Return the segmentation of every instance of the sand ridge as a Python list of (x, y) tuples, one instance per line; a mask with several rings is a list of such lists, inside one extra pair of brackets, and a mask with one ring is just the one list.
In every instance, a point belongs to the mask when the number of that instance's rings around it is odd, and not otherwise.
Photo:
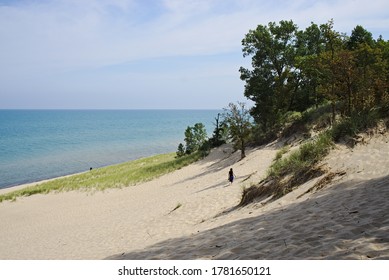
[[(34, 196), (0, 204), (0, 217), (2, 224), (0, 231), (0, 259), (222, 259), (389, 259), (389, 241), (387, 235), (389, 228), (389, 149), (388, 138), (385, 134), (351, 150), (340, 146), (332, 151), (325, 163), (331, 171), (345, 170), (346, 174), (322, 190), (305, 194), (319, 178), (312, 180), (280, 199), (265, 205), (258, 203), (236, 209), (241, 196), (242, 188), (260, 180), (273, 160), (277, 151), (273, 145), (249, 150), (245, 159), (239, 160), (240, 154), (227, 145), (215, 150), (205, 159), (152, 181), (129, 187), (91, 194), (75, 192)], [(228, 169), (232, 167), (237, 177), (231, 186), (227, 180)]]

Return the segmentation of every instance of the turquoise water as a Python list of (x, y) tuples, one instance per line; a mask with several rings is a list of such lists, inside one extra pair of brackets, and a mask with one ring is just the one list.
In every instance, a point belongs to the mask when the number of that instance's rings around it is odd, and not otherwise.
[(205, 126), (210, 137), (214, 128), (213, 122), (219, 111), (215, 110), (0, 110), (0, 188), (4, 188), (17, 185), (89, 170), (90, 167), (96, 168), (161, 153), (175, 152), (179, 143), (183, 141), (185, 128), (201, 121)]

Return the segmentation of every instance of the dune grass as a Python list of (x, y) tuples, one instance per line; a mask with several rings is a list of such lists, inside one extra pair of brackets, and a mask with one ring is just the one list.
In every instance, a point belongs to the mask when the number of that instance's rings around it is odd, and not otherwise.
[[(315, 137), (311, 139), (307, 139), (298, 149), (285, 156), (288, 147), (282, 149), (278, 152), (272, 165), (270, 166), (265, 179), (258, 183), (244, 190), (242, 196), (239, 206), (244, 206), (258, 199), (271, 197), (277, 199), (288, 193), (296, 187), (313, 178), (323, 175), (326, 172), (316, 165), (326, 156), (336, 143), (349, 137), (353, 137), (357, 134), (371, 128), (375, 127), (381, 120), (387, 128), (389, 125), (389, 105), (385, 104), (381, 107), (362, 112), (358, 112), (348, 117), (343, 117), (332, 124), (326, 123), (325, 119), (328, 119), (328, 108), (324, 106), (316, 110), (310, 109), (308, 112), (304, 113), (303, 126), (321, 128), (321, 132)], [(326, 180), (334, 175), (328, 174), (330, 177), (325, 177)], [(320, 116), (324, 113), (325, 117)]]
[(284, 158), (277, 155), (273, 163), (270, 167), (268, 173), (268, 177), (278, 178), (286, 175), (290, 175), (294, 176), (304, 170), (313, 166), (328, 154), (333, 145), (332, 137), (329, 131), (325, 131), (316, 138), (302, 145), (295, 151), (291, 153), (288, 157)]
[(132, 161), (120, 164), (91, 170), (91, 171), (66, 177), (55, 179), (19, 190), (0, 195), (0, 202), (7, 200), (15, 201), (17, 197), (30, 196), (36, 194), (46, 194), (52, 192), (57, 192), (77, 190), (88, 191), (95, 191), (104, 190), (110, 188), (120, 188), (151, 180), (165, 174), (181, 168), (196, 161), (201, 157), (199, 153), (196, 153), (179, 158), (175, 158), (175, 153), (163, 154)]
[(286, 150), (280, 150), (273, 163), (269, 168), (266, 178), (257, 184), (250, 187), (244, 190), (242, 196), (239, 206), (244, 206), (256, 200), (256, 199), (272, 197), (273, 200), (281, 197), (288, 193), (298, 186), (309, 180), (319, 176), (324, 173), (320, 168), (316, 168), (316, 164), (322, 160), (328, 153), (333, 146), (333, 142), (331, 132), (327, 130), (318, 135), (315, 139), (312, 139), (303, 144), (296, 150), (285, 157), (282, 157)]

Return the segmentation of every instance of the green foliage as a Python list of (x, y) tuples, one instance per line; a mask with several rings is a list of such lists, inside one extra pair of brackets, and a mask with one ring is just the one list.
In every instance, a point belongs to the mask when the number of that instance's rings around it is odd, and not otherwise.
[(264, 143), (260, 140), (274, 140), (276, 135), (287, 136), (299, 132), (306, 136), (312, 131), (321, 131), (318, 137), (302, 145), (295, 151), (285, 156), (283, 151), (279, 152), (264, 181), (244, 192), (242, 200), (244, 204), (256, 196), (269, 196), (278, 197), (286, 193), (303, 181), (321, 173), (315, 165), (327, 154), (334, 142), (353, 137), (359, 132), (375, 126), (378, 120), (389, 116), (389, 42), (381, 38), (374, 40), (371, 34), (361, 26), (356, 26), (349, 37), (334, 30), (334, 24), (332, 20), (324, 24), (318, 25), (313, 23), (303, 31), (291, 22), (270, 23), (266, 26), (260, 25), (254, 30), (250, 30), (242, 41), (244, 57), (250, 56), (252, 69), (240, 67), (241, 79), (246, 82), (244, 95), (255, 103), (250, 112), (255, 122), (253, 133), (257, 143)]
[(276, 156), (274, 160), (276, 162), (280, 160), (282, 159), (280, 158), (284, 157), (282, 156), (288, 152), (289, 148), (288, 146), (285, 146), (279, 150), (276, 154)]
[(241, 199), (240, 206), (244, 206), (258, 198), (264, 198), (271, 197), (274, 199), (281, 197), (289, 192), (293, 190), (293, 188), (311, 179), (322, 175), (323, 173), (320, 169), (316, 168), (316, 164), (328, 153), (333, 144), (331, 135), (327, 130), (318, 136), (317, 138), (302, 145), (296, 150), (285, 156), (284, 155), (288, 149), (285, 147), (278, 152), (273, 163), (269, 169), (267, 178), (258, 184), (244, 190)]
[(302, 161), (308, 162), (308, 165), (312, 165), (317, 163), (318, 162), (327, 155), (330, 149), (332, 148), (333, 144), (333, 140), (329, 131), (324, 131), (315, 139), (305, 144), (300, 147), (300, 157)]
[(288, 123), (292, 123), (298, 121), (300, 121), (302, 118), (302, 113), (300, 112), (292, 111), (285, 113), (285, 122)]
[[(268, 172), (268, 176), (275, 179), (276, 181), (280, 181), (287, 176), (291, 176), (292, 182), (295, 177), (313, 170), (316, 164), (324, 158), (332, 147), (333, 143), (349, 137), (353, 137), (360, 132), (373, 127), (381, 120), (389, 117), (389, 102), (379, 107), (355, 113), (350, 117), (343, 118), (338, 121), (329, 129), (324, 130), (315, 138), (300, 146), (299, 149), (291, 153), (286, 157), (282, 156), (286, 153), (286, 148), (281, 149), (277, 154), (275, 159)], [(328, 116), (329, 110), (328, 103), (316, 108), (311, 108), (302, 114), (302, 119), (308, 124), (312, 126), (317, 126), (322, 120), (321, 116)], [(328, 123), (325, 128), (330, 126)]]
[[(240, 205), (242, 206), (247, 204), (259, 197), (272, 197), (276, 199), (291, 191), (295, 187), (311, 179), (324, 174), (317, 165), (328, 153), (334, 144), (334, 142), (351, 136), (352, 137), (364, 130), (375, 127), (383, 118), (388, 118), (389, 114), (389, 104), (384, 104), (378, 108), (353, 114), (351, 117), (341, 119), (337, 122), (329, 129), (324, 130), (315, 138), (303, 144), (296, 150), (290, 153), (286, 157), (287, 147), (282, 148), (276, 155), (273, 163), (268, 170), (267, 178), (257, 185), (244, 190)], [(324, 105), (316, 109), (310, 109), (303, 113), (303, 119), (313, 125), (320, 120), (319, 115), (328, 113), (328, 106)], [(389, 123), (387, 120), (387, 127)]]
[(334, 126), (331, 131), (332, 132), (332, 136), (335, 142), (337, 142), (341, 139), (345, 138), (345, 136), (349, 136), (353, 137), (356, 133), (357, 130), (354, 124), (351, 120), (352, 119), (346, 118), (348, 119), (344, 119), (340, 122), (334, 125)]
[(386, 118), (389, 114), (387, 113), (385, 109), (388, 105), (383, 104), (383, 106), (376, 108), (372, 108), (372, 109), (353, 114), (349, 117), (341, 119), (335, 123), (331, 130), (331, 135), (335, 142), (339, 142), (339, 141), (348, 137), (353, 137), (360, 132), (367, 129), (374, 127), (382, 118)]
[(224, 114), (225, 121), (228, 125), (229, 133), (230, 137), (235, 145), (235, 147), (241, 149), (241, 158), (243, 159), (245, 156), (245, 150), (248, 139), (250, 138), (252, 125), (250, 119), (250, 113), (246, 108), (244, 103), (240, 102), (236, 104), (230, 102), (229, 107), (224, 109), (225, 113)]
[[(356, 113), (373, 108), (389, 101), (389, 43), (381, 38), (374, 40), (369, 32), (359, 25), (354, 28), (350, 38), (334, 30), (334, 24), (332, 20), (325, 24), (318, 25), (313, 23), (304, 30), (300, 30), (292, 21), (281, 21), (277, 24), (271, 21), (267, 26), (258, 25), (256, 29), (249, 31), (242, 41), (244, 57), (250, 56), (252, 60), (252, 69), (240, 68), (241, 79), (246, 82), (244, 95), (255, 103), (250, 112), (258, 126), (260, 134), (266, 135), (273, 130), (277, 130), (283, 127), (288, 123), (293, 112), (302, 112), (314, 105), (319, 106), (324, 102), (330, 102), (333, 123), (337, 114), (350, 117)], [(339, 128), (339, 133), (342, 134), (345, 128)]]
[(207, 135), (205, 127), (202, 123), (196, 123), (193, 127), (189, 126), (187, 128), (185, 131), (185, 138), (184, 140), (186, 145), (185, 150), (186, 154), (190, 154), (195, 152), (199, 150), (199, 149), (207, 140)]
[(209, 141), (205, 141), (200, 147), (198, 151), (202, 157), (206, 157), (210, 153), (211, 147), (212, 146), (210, 141), (208, 140)]
[(311, 129), (313, 127), (317, 127), (319, 130), (323, 128), (329, 127), (331, 123), (331, 117), (332, 107), (330, 103), (328, 102), (323, 102), (322, 104), (309, 108), (305, 111), (302, 114), (302, 121), (310, 125)]
[(301, 145), (299, 149), (291, 153), (288, 157), (284, 158), (279, 156), (275, 159), (274, 163), (271, 166), (268, 173), (269, 176), (277, 178), (288, 175), (293, 176), (300, 173), (302, 171), (313, 167), (313, 165), (320, 161), (323, 157), (327, 155), (329, 151), (333, 144), (331, 134), (328, 132), (322, 132), (317, 138), (306, 143)]
[(34, 195), (35, 194), (45, 194), (51, 192), (56, 192), (78, 190), (84, 190), (89, 191), (102, 190), (110, 188), (119, 188), (134, 185), (138, 183), (151, 180), (165, 174), (181, 168), (190, 164), (201, 158), (201, 153), (194, 153), (190, 155), (178, 158), (175, 158), (175, 153), (164, 154), (137, 160), (117, 165), (91, 170), (93, 171), (53, 180), (23, 189), (16, 191), (0, 195), (0, 202), (7, 200), (14, 200), (18, 197)]
[(351, 50), (357, 49), (361, 44), (366, 44), (370, 46), (374, 46), (374, 40), (371, 33), (366, 30), (361, 26), (357, 25), (353, 30), (350, 37), (347, 42), (347, 47)]
[(181, 157), (185, 155), (185, 149), (183, 144), (181, 142), (178, 146), (177, 152), (176, 153), (177, 157)]
[[(252, 61), (253, 69), (240, 68), (241, 77), (246, 83), (244, 95), (256, 103), (252, 109), (252, 115), (257, 123), (261, 126), (265, 133), (282, 122), (284, 114), (289, 111), (303, 111), (313, 103), (308, 93), (313, 88), (308, 79), (313, 76), (312, 71), (311, 76), (303, 77), (301, 71), (298, 67), (298, 63), (303, 64), (298, 59), (301, 54), (308, 55), (319, 47), (314, 47), (313, 41), (307, 34), (298, 31), (297, 26), (291, 21), (280, 21), (278, 25), (272, 21), (268, 26), (259, 25), (255, 30), (251, 30), (242, 41), (244, 56), (252, 56)], [(317, 40), (313, 27), (311, 31), (311, 36)], [(310, 69), (314, 69), (313, 64)]]
[(226, 143), (227, 136), (228, 130), (227, 124), (223, 121), (220, 120), (220, 113), (219, 115), (218, 113), (217, 118), (215, 118), (216, 123), (215, 124), (215, 129), (214, 129), (212, 137), (209, 140), (210, 143), (209, 143), (211, 147), (217, 147), (221, 145)]

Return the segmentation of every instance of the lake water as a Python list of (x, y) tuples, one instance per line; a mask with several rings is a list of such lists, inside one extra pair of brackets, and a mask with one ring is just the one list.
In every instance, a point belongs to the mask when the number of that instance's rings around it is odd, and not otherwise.
[(215, 118), (220, 111), (216, 110), (0, 110), (0, 188), (4, 188), (45, 179), (86, 171), (91, 167), (95, 168), (114, 164), (162, 153), (175, 152), (179, 143), (183, 142), (185, 128), (199, 122), (205, 124), (209, 137), (213, 132)]

